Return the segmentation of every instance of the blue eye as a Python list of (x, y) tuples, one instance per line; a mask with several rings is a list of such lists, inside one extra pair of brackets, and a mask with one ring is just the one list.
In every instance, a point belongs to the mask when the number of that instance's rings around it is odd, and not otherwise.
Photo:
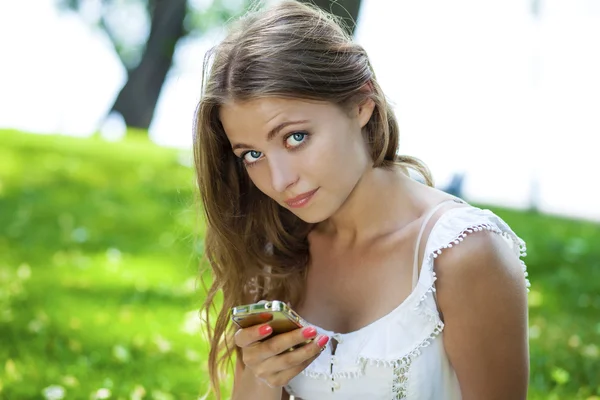
[(297, 132), (287, 137), (286, 142), (286, 146), (291, 147), (296, 147), (303, 143), (305, 141), (307, 134), (304, 132)]
[(251, 164), (255, 162), (261, 158), (263, 153), (253, 150), (247, 152), (242, 155), (242, 159), (247, 163), (245, 164)]

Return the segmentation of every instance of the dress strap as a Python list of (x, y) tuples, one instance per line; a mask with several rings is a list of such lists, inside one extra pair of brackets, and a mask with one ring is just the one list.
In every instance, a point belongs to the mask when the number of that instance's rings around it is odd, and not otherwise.
[(419, 268), (418, 264), (420, 243), (424, 232), (425, 228), (429, 221), (435, 213), (437, 211), (443, 206), (447, 203), (452, 202), (465, 204), (464, 201), (457, 198), (446, 200), (438, 204), (430, 210), (424, 219), (419, 232), (416, 242), (414, 257), (413, 267), (412, 282), (412, 290), (416, 287), (418, 280), (418, 274)]

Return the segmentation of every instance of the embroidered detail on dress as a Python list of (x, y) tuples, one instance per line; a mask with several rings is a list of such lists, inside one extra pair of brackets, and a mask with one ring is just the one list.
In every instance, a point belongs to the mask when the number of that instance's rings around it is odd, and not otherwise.
[(288, 394), (288, 395), (293, 396), (295, 397), (296, 395), (295, 393), (289, 384), (288, 384), (284, 386), (285, 389)]
[(437, 309), (435, 311), (428, 307), (420, 307), (415, 310), (416, 311), (420, 312), (419, 313), (423, 315), (431, 322), (437, 323), (440, 319), (438, 314)]
[(301, 374), (313, 379), (322, 380), (334, 380), (342, 378), (345, 379), (354, 379), (359, 378), (364, 375), (364, 368), (362, 368), (358, 371), (354, 371), (336, 372), (332, 374), (320, 372), (309, 371), (306, 369), (301, 372)]
[(405, 356), (394, 362), (394, 377), (392, 389), (393, 399), (398, 400), (407, 398), (408, 375), (411, 365), (414, 359), (421, 354), (421, 349), (430, 345), (433, 340), (443, 331), (444, 325), (442, 321), (438, 321), (432, 333), (418, 345), (415, 349)]

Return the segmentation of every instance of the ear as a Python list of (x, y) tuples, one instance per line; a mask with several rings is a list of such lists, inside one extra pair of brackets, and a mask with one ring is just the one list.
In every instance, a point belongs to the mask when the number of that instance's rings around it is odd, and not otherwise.
[(369, 97), (360, 104), (358, 106), (358, 121), (361, 128), (363, 128), (370, 120), (374, 110), (375, 106), (375, 102)]
[[(375, 103), (371, 97), (367, 97), (363, 102), (358, 105), (358, 121), (362, 129), (369, 121), (373, 113), (375, 107)], [(373, 86), (370, 81), (363, 86), (361, 90), (370, 95), (373, 91)]]

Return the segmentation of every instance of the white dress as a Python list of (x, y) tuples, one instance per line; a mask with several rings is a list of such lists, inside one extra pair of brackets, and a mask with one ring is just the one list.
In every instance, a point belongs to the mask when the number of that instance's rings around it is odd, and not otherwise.
[[(459, 383), (443, 346), (443, 325), (436, 306), (434, 261), (438, 255), (461, 242), (468, 235), (478, 231), (487, 230), (500, 234), (519, 257), (525, 255), (525, 244), (502, 219), (489, 211), (466, 205), (446, 210), (435, 223), (427, 240), (420, 274), (414, 274), (413, 289), (409, 296), (396, 308), (388, 314), (363, 328), (349, 333), (342, 334), (315, 327), (320, 334), (325, 334), (337, 341), (337, 347), (333, 356), (331, 339), (324, 351), (300, 374), (293, 378), (285, 388), (296, 400), (357, 399), (381, 400), (400, 399), (439, 400), (454, 400), (461, 399)], [(431, 211), (424, 221), (421, 232), (429, 219), (441, 204)], [(416, 242), (419, 248), (421, 234)], [(525, 264), (521, 261), (526, 276)]]

